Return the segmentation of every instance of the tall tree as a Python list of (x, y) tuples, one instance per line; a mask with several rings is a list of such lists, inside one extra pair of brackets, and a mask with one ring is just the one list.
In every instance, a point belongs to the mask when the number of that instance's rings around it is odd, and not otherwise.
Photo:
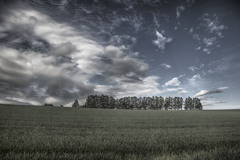
[(164, 109), (167, 110), (170, 108), (170, 97), (166, 97), (164, 103)]

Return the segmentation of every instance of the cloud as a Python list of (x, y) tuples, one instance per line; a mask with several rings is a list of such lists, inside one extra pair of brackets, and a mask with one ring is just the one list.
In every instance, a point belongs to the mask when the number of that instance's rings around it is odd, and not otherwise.
[(207, 48), (204, 48), (203, 51), (204, 52), (208, 54), (208, 56), (211, 52), (211, 50)]
[(128, 35), (114, 35), (113, 37), (112, 35), (109, 41), (109, 44), (112, 45), (121, 47), (122, 46), (126, 47), (128, 49), (132, 47), (132, 46), (136, 44), (137, 40), (135, 37)]
[(180, 18), (181, 14), (186, 8), (182, 5), (181, 5), (177, 7), (176, 10), (176, 14), (177, 18)]
[(189, 79), (188, 80), (190, 84), (195, 85), (198, 81), (202, 79), (200, 75), (201, 74), (196, 74), (194, 75)]
[(39, 102), (31, 100), (32, 99), (27, 99), (12, 97), (6, 97), (5, 100), (17, 103), (31, 105), (41, 105)]
[(209, 55), (211, 53), (212, 53), (215, 48), (220, 47), (219, 40), (224, 37), (224, 32), (227, 28), (227, 26), (223, 25), (216, 14), (211, 15), (207, 13), (205, 13), (199, 18), (200, 22), (199, 27), (195, 27), (193, 31), (192, 27), (190, 30), (193, 37), (193, 39), (197, 40), (202, 46), (195, 49), (197, 50), (201, 50)]
[[(0, 100), (22, 103), (28, 102), (32, 104), (55, 103), (57, 105), (64, 104), (69, 104), (75, 99), (84, 99), (87, 95), (101, 92), (107, 94), (113, 94), (113, 96), (128, 95), (136, 94), (141, 95), (151, 93), (155, 94), (159, 92), (158, 85), (158, 77), (146, 76), (149, 66), (144, 62), (138, 58), (138, 53), (133, 52), (122, 46), (103, 45), (94, 37), (82, 30), (78, 31), (74, 28), (64, 23), (57, 22), (48, 16), (27, 7), (20, 7), (16, 5), (1, 14), (2, 25), (0, 27), (0, 35), (6, 34), (1, 37), (5, 41), (1, 41), (0, 48), (2, 54), (0, 56), (0, 81), (1, 85)], [(136, 39), (126, 35), (122, 36), (116, 36), (113, 41), (119, 44), (126, 40), (131, 40), (134, 44)], [(102, 77), (102, 82), (98, 82), (98, 77)]]
[[(180, 94), (184, 94), (189, 92), (184, 88), (182, 87), (178, 87), (176, 88), (164, 88), (164, 90), (162, 90), (163, 93), (168, 92), (174, 92)], [(174, 94), (174, 96), (175, 96), (175, 95)]]
[(153, 21), (156, 26), (156, 27), (160, 27), (160, 23), (155, 13), (153, 13)]
[(236, 70), (240, 68), (240, 64), (239, 63), (240, 57), (236, 56), (231, 56), (231, 55), (229, 56), (225, 56), (219, 59), (217, 59), (208, 64), (208, 74), (223, 74), (223, 73), (228, 71), (231, 70)]
[(198, 65), (200, 66), (199, 67), (193, 66), (188, 67), (189, 70), (193, 72), (194, 72), (201, 69), (206, 65), (202, 63)]
[(114, 86), (106, 85), (98, 85), (96, 86), (96, 90), (97, 92), (111, 95), (115, 95), (118, 98), (126, 96), (153, 96), (161, 93), (162, 91), (158, 89), (159, 84), (158, 83), (159, 77), (155, 76), (148, 76), (150, 77), (141, 78), (141, 80), (135, 83), (118, 83), (118, 84)]
[(192, 67), (188, 67), (188, 69), (194, 72), (195, 71), (200, 69), (194, 66), (190, 66)]
[(189, 33), (193, 33), (193, 27), (191, 27), (189, 31)]
[(157, 39), (155, 40), (153, 40), (153, 44), (157, 46), (158, 46), (159, 49), (164, 50), (165, 49), (165, 45), (168, 43), (169, 43), (174, 39), (172, 38), (167, 38), (162, 35), (162, 34), (157, 31), (156, 32)]
[(174, 86), (178, 86), (182, 83), (179, 81), (179, 78), (182, 76), (178, 77), (175, 77), (170, 80), (163, 85), (163, 87)]
[(212, 17), (207, 13), (206, 12), (203, 16), (202, 21), (203, 19), (203, 26), (205, 26), (210, 34), (214, 34), (218, 36), (219, 37), (223, 37), (222, 32), (222, 31), (227, 29), (227, 27), (225, 25), (221, 24), (217, 16), (217, 15), (214, 14)]
[(219, 88), (218, 88), (214, 90), (202, 90), (194, 95), (196, 96), (194, 97), (200, 97), (205, 95), (214, 94), (221, 93), (225, 91), (225, 90), (229, 88), (227, 87), (221, 87)]
[(204, 101), (203, 106), (214, 106), (218, 104), (224, 104), (228, 102), (222, 101), (207, 101), (209, 102), (205, 102)]
[(172, 68), (172, 66), (168, 64), (164, 63), (160, 65), (166, 69), (168, 69)]
[(218, 38), (214, 37), (210, 37), (212, 38), (205, 38), (203, 39), (203, 43), (206, 44), (207, 48), (209, 46), (212, 46), (216, 40)]
[[(129, 29), (135, 29), (132, 31), (137, 32), (139, 32), (142, 28), (143, 23), (144, 21), (144, 17), (140, 14), (138, 14), (134, 12), (132, 14), (124, 15), (116, 15), (114, 14), (111, 19), (112, 23), (112, 25), (110, 26), (114, 27), (113, 29), (119, 28), (123, 27), (124, 28), (126, 28), (126, 23), (130, 26), (132, 27)], [(124, 24), (124, 27), (123, 26)]]

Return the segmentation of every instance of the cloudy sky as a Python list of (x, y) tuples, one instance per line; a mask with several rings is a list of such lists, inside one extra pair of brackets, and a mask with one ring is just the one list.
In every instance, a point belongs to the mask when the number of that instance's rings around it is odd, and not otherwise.
[(117, 98), (125, 96), (163, 96), (200, 97), (205, 109), (223, 109), (240, 108), (240, 23), (239, 19), (240, 13), (240, 3), (236, 0), (144, 0), (140, 1), (124, 0), (38, 0), (25, 0), (21, 1), (1, 0), (0, 7), (0, 103), (30, 104), (37, 105), (45, 103), (62, 104), (69, 107), (76, 98), (82, 103), (88, 94), (104, 94), (111, 95)]

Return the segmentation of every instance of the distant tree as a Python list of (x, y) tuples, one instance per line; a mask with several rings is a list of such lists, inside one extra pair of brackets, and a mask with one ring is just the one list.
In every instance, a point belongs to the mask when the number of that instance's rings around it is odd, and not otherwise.
[(202, 105), (200, 101), (201, 100), (197, 98), (193, 98), (193, 108), (197, 110), (202, 110)]
[(173, 100), (173, 105), (172, 106), (173, 110), (178, 110), (179, 97), (174, 97)]
[(158, 109), (162, 110), (163, 108), (164, 110), (164, 98), (160, 96), (158, 99)]
[(130, 108), (133, 109), (137, 109), (138, 104), (138, 100), (137, 97), (130, 97)]
[(183, 99), (182, 97), (179, 97), (178, 102), (178, 109), (181, 109), (182, 111)]
[(194, 109), (193, 100), (191, 97), (189, 97), (185, 99), (185, 110), (193, 110)]
[(53, 107), (54, 105), (53, 104), (49, 104), (45, 103), (44, 106), (49, 106)]
[(166, 97), (164, 103), (164, 109), (167, 110), (170, 108), (170, 97)]
[(78, 100), (75, 100), (75, 101), (72, 106), (73, 107), (80, 107)]
[[(89, 95), (86, 100), (86, 104), (81, 107), (92, 108), (99, 108), (120, 109), (139, 109), (164, 110), (162, 109), (169, 110), (182, 110), (183, 102), (184, 102), (182, 97), (166, 97), (164, 101), (164, 98), (160, 96), (160, 97), (155, 96), (151, 97), (138, 97), (140, 98), (134, 97), (125, 97), (118, 99), (114, 99), (113, 97), (105, 95)], [(185, 100), (184, 106), (185, 110), (193, 110), (197, 109), (200, 110), (202, 109), (202, 105), (200, 101), (200, 100), (201, 99), (188, 97)], [(73, 107), (79, 107), (77, 100), (73, 103)]]
[(155, 110), (158, 109), (157, 101), (157, 97), (155, 96), (154, 95), (151, 99), (151, 104), (150, 102), (151, 108), (149, 108)]
[(202, 103), (201, 105), (201, 101), (197, 106), (196, 109), (202, 110), (203, 108)]
[(114, 98), (110, 96), (108, 100), (109, 101), (108, 104), (109, 104), (108, 108), (113, 109), (115, 108), (115, 99)]

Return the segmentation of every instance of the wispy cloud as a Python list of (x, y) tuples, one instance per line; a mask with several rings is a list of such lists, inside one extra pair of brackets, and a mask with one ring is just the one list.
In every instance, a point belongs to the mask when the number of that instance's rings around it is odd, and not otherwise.
[(220, 104), (224, 104), (228, 102), (224, 101), (214, 101), (210, 100), (212, 101), (203, 102), (203, 106), (214, 106)]
[(182, 76), (181, 74), (181, 76), (172, 78), (172, 79), (167, 82), (163, 85), (163, 87), (174, 86), (180, 86), (181, 82), (180, 83), (179, 78), (183, 77)]
[(198, 97), (211, 94), (215, 94), (224, 92), (227, 88), (228, 90), (228, 87), (222, 87), (218, 88), (214, 90), (202, 90), (194, 95), (196, 96), (194, 97)]
[(198, 70), (198, 68), (194, 66), (192, 66), (188, 68), (189, 70), (194, 71)]
[(173, 68), (172, 67), (172, 66), (168, 64), (164, 63), (162, 64), (161, 65), (161, 66), (167, 69)]
[(122, 46), (123, 46), (128, 49), (135, 45), (137, 41), (138, 40), (134, 37), (129, 35), (115, 35), (111, 36), (111, 37), (109, 41), (109, 45), (113, 45), (121, 47)]
[(208, 56), (211, 52), (211, 50), (207, 48), (204, 48), (203, 51), (204, 52), (208, 54)]
[(227, 29), (227, 27), (225, 25), (221, 24), (217, 15), (213, 15), (212, 17), (207, 13), (206, 12), (203, 16), (203, 26), (205, 26), (208, 30), (208, 32), (216, 35), (220, 37), (222, 37), (223, 36), (222, 31)]
[(236, 56), (225, 56), (219, 59), (217, 59), (208, 64), (208, 74), (221, 74), (228, 71), (228, 70), (233, 69), (238, 69), (240, 68), (240, 64), (239, 63), (240, 57)]
[(200, 75), (201, 74), (197, 74), (195, 75), (194, 75), (189, 79), (188, 80), (190, 84), (195, 85), (197, 82), (198, 81), (202, 79)]
[(192, 66), (188, 67), (189, 70), (193, 72), (200, 70), (206, 65), (202, 63), (201, 64), (200, 63), (198, 67), (194, 66)]
[(176, 17), (179, 18), (180, 18), (181, 14), (186, 8), (182, 5), (181, 5), (177, 7), (176, 10)]
[[(163, 94), (165, 92), (174, 92), (180, 94), (185, 94), (189, 92), (189, 90), (188, 92), (185, 88), (181, 87), (177, 87), (173, 88), (164, 88), (163, 92), (162, 90)], [(176, 95), (175, 94), (175, 96), (176, 96)]]
[[(208, 13), (204, 13), (199, 19), (200, 22), (199, 27), (195, 27), (193, 30), (191, 27), (190, 32), (195, 40), (199, 41), (199, 45), (200, 44), (202, 45), (198, 47), (197, 50), (201, 51), (209, 55), (210, 54), (212, 53), (215, 48), (220, 47), (219, 40), (220, 39), (224, 37), (224, 29), (225, 31), (228, 27), (221, 23), (221, 22), (219, 18), (216, 14), (211, 15)], [(205, 34), (202, 34), (203, 30)]]
[(155, 13), (153, 13), (153, 17), (154, 25), (155, 23), (156, 27), (160, 27), (160, 24), (158, 18), (157, 18)]
[(165, 37), (160, 33), (157, 31), (156, 32), (157, 39), (155, 40), (153, 40), (153, 44), (157, 46), (158, 46), (159, 49), (164, 50), (167, 43), (170, 43), (173, 39), (174, 38), (169, 38)]
[(142, 28), (143, 23), (144, 19), (144, 17), (140, 14), (132, 13), (134, 14), (131, 14), (119, 17), (119, 15), (114, 15), (112, 18), (112, 27), (118, 27), (125, 23), (128, 23), (134, 30), (136, 32), (140, 31)]
[(204, 38), (203, 41), (206, 46), (212, 46), (216, 40), (216, 37), (212, 37), (210, 38)]

